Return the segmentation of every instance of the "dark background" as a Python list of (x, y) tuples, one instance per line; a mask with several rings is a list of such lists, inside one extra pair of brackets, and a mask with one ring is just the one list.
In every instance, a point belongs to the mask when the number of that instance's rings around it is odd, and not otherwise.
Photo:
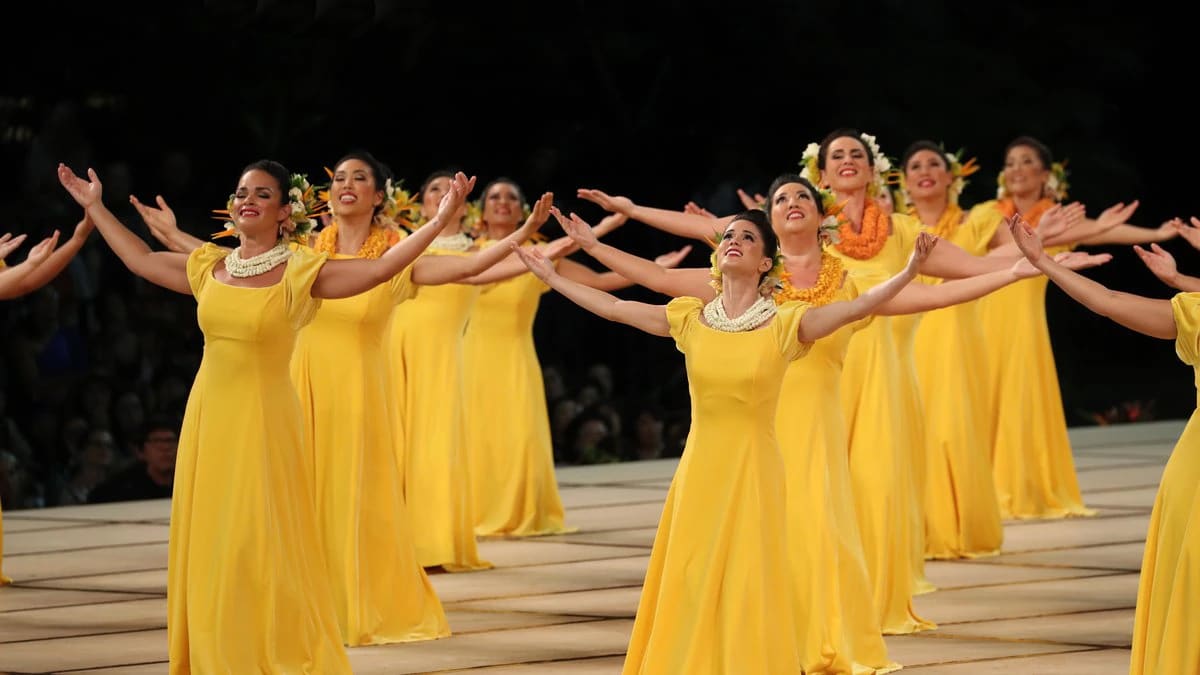
[[(1069, 162), (1071, 198), (1086, 202), (1090, 216), (1116, 201), (1142, 200), (1133, 222), (1148, 226), (1196, 212), (1193, 112), (1183, 102), (1194, 79), (1185, 22), (1152, 4), (1103, 3), (781, 2), (624, 2), (492, 3), (483, 8), (444, 2), (186, 0), (152, 8), (120, 3), (45, 2), (21, 5), (31, 16), (8, 22), (0, 87), (0, 198), (9, 209), (2, 228), (37, 235), (72, 226), (79, 213), (52, 173), (57, 161), (99, 170), (114, 209), (130, 191), (146, 201), (161, 192), (197, 234), (215, 230), (207, 210), (222, 207), (245, 163), (273, 157), (317, 180), (347, 149), (366, 147), (415, 188), (430, 171), (452, 164), (486, 181), (501, 174), (516, 179), (530, 195), (552, 189), (560, 206), (596, 220), (598, 209), (573, 197), (576, 187), (597, 187), (648, 205), (679, 209), (690, 199), (722, 215), (739, 208), (732, 189), (763, 190), (776, 173), (796, 169), (803, 147), (836, 127), (851, 126), (876, 135), (884, 151), (895, 159), (909, 142), (926, 137), (977, 156), (983, 167), (966, 191), (965, 205), (992, 197), (1006, 142), (1031, 133)], [(1195, 407), (1192, 373), (1175, 359), (1172, 345), (1136, 335), (1080, 308), (1052, 287), (1046, 305), (1070, 424), (1094, 424), (1093, 413), (1127, 401), (1152, 402), (1157, 417), (1184, 417)], [(600, 320), (549, 294), (535, 325), (539, 355), (577, 388), (588, 365), (601, 361), (613, 367), (617, 395), (687, 407), (681, 359), (669, 343)], [(97, 287), (83, 292), (68, 274), (57, 285), (61, 306), (86, 315), (78, 327), (94, 361), (114, 344), (103, 339), (112, 296), (123, 297), (133, 324), (148, 317), (179, 324), (177, 342), (153, 348), (185, 351), (199, 348), (189, 299), (168, 298), (134, 280), (94, 241), (86, 257)], [(1114, 262), (1089, 274), (1113, 287), (1163, 298), (1171, 296), (1125, 247), (1112, 247)], [(9, 362), (2, 374), (10, 414), (31, 415), (57, 402)], [(616, 246), (651, 256), (685, 243), (633, 222), (610, 237)], [(37, 313), (35, 299), (0, 306), (0, 318), (11, 341)], [(1200, 271), (1200, 256), (1181, 240), (1167, 243), (1185, 271)], [(177, 308), (143, 315), (138, 310), (162, 304)], [(625, 297), (655, 299), (651, 293), (630, 288)], [(185, 374), (191, 362), (180, 356), (174, 370)], [(708, 264), (697, 250), (686, 264)]]

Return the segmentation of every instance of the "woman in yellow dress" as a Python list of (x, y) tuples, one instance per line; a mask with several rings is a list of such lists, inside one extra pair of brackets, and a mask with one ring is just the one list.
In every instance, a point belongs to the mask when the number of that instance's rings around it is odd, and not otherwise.
[[(86, 181), (61, 164), (58, 178), (74, 199), (85, 208), (112, 249), (133, 272), (151, 282), (198, 298), (198, 319), (206, 338), (205, 351), (185, 412), (173, 495), (168, 565), (168, 636), (171, 672), (288, 672), (349, 673), (314, 506), (312, 457), (300, 405), (288, 372), (296, 333), (311, 320), (322, 298), (347, 298), (389, 281), (410, 264), (439, 232), (438, 226), (402, 241), (376, 260), (336, 260), (286, 243), (297, 228), (312, 225), (301, 203), (298, 214), (289, 193), (289, 174), (279, 163), (266, 160), (249, 165), (241, 176), (229, 210), (241, 245), (232, 252), (208, 243), (189, 254), (153, 251), (116, 219), (101, 201), (102, 187), (93, 170)], [(461, 175), (439, 214), (443, 219), (456, 210), (474, 183)]]
[[(1200, 422), (1193, 412), (1164, 469), (1151, 514), (1142, 564), (1135, 614), (1130, 671), (1131, 675), (1151, 675), (1200, 672), (1200, 636), (1194, 626), (1200, 602), (1200, 540), (1195, 531), (1200, 519), (1200, 501), (1196, 488), (1200, 481)], [(1200, 384), (1200, 293), (1183, 291), (1169, 300), (1149, 298), (1110, 290), (1096, 282), (1062, 268), (1046, 255), (1029, 226), (1023, 222), (1014, 224), (1010, 231), (1028, 258), (1064, 292), (1093, 311), (1135, 331), (1155, 338), (1174, 339), (1178, 357), (1196, 371), (1196, 381)], [(1163, 259), (1142, 257), (1158, 275)], [(1032, 362), (1010, 362), (1013, 369), (1038, 367)], [(1188, 288), (1200, 289), (1200, 279), (1189, 278)]]
[[(473, 307), (464, 338), (464, 349), (466, 444), (477, 535), (491, 536), (534, 536), (569, 532), (557, 484), (542, 374), (532, 336), (533, 322), (542, 293), (550, 289), (533, 274), (525, 273), (509, 280), (486, 286)], [(512, 232), (522, 220), (524, 199), (518, 184), (502, 177), (489, 183), (482, 193), (480, 247), (485, 249)], [(564, 258), (555, 264), (562, 275), (597, 289), (612, 290), (630, 285), (628, 281), (612, 273), (598, 273), (581, 264)]]
[[(978, 300), (924, 314), (915, 334), (914, 354), (925, 430), (925, 467), (923, 504), (926, 557), (940, 559), (994, 555), (999, 552), (1004, 535), (992, 475), (986, 389), (986, 345), (979, 312)], [(964, 211), (957, 201), (974, 167), (928, 140), (912, 143), (901, 156), (902, 179), (900, 192), (903, 211), (918, 218), (924, 229), (976, 256), (985, 255), (1003, 217), (996, 211), (981, 210)], [(928, 284), (941, 281), (930, 278)]]
[[(492, 568), (491, 563), (479, 558), (475, 536), (475, 522), (468, 458), (464, 441), (466, 419), (473, 413), (464, 406), (463, 336), (482, 284), (495, 283), (528, 272), (520, 261), (510, 254), (504, 261), (458, 283), (435, 286), (417, 285), (413, 298), (400, 307), (393, 322), (391, 345), (392, 370), (401, 403), (406, 438), (397, 452), (404, 462), (405, 492), (414, 531), (418, 559), (426, 568), (435, 566), (452, 573)], [(466, 231), (465, 211), (428, 247), (427, 256), (471, 256), (480, 250)], [(442, 196), (449, 188), (454, 173), (440, 170), (428, 176), (419, 190), (422, 213), (426, 219), (432, 216)], [(554, 260), (569, 252), (572, 242), (565, 238), (543, 246), (543, 254)], [(624, 218), (597, 225), (598, 236), (620, 225)], [(543, 208), (529, 215), (540, 225), (548, 214)], [(491, 254), (508, 254), (507, 246), (492, 249)]]
[[(393, 307), (415, 296), (418, 289), (447, 284), (478, 274), (506, 256), (506, 251), (497, 250), (464, 257), (422, 256), (391, 280), (353, 297), (323, 302), (310, 324), (300, 331), (290, 369), (315, 447), (316, 508), (344, 641), (351, 646), (439, 638), (449, 634), (443, 609), (424, 571), (415, 543), (428, 528), (450, 529), (450, 524), (412, 519), (408, 514), (397, 446), (403, 443), (406, 426), (418, 420), (397, 414), (400, 406), (388, 364)], [(334, 259), (379, 257), (399, 240), (397, 228), (382, 215), (395, 207), (395, 188), (385, 167), (367, 152), (346, 154), (335, 166), (328, 194), (333, 221), (318, 234), (311, 248)], [(537, 213), (505, 243), (525, 241), (548, 217), (549, 194), (538, 203)], [(436, 209), (431, 217), (435, 228), (442, 226)]]
[[(21, 245), (28, 237), (23, 234), (14, 237), (10, 232), (0, 236), (0, 299), (13, 299), (37, 290), (56, 277), (80, 249), (92, 230), (91, 220), (85, 214), (71, 238), (58, 248), (59, 231), (55, 231), (52, 235), (33, 246), (22, 262), (12, 266), (7, 266), (4, 259)], [(3, 527), (2, 510), (0, 510), (0, 586), (8, 585), (13, 581), (3, 573)]]
[(789, 562), (786, 475), (774, 432), (780, 387), (789, 362), (803, 356), (812, 342), (866, 316), (878, 304), (895, 295), (916, 274), (916, 266), (936, 241), (923, 237), (903, 273), (850, 301), (813, 308), (799, 300), (777, 306), (769, 297), (776, 281), (767, 275), (777, 268), (777, 242), (764, 212), (751, 209), (735, 216), (724, 231), (714, 256), (713, 279), (720, 289), (712, 301), (683, 296), (664, 306), (622, 300), (566, 278), (536, 254), (520, 252), (535, 273), (555, 290), (595, 314), (661, 336), (672, 336), (685, 356), (693, 409), (688, 441), (669, 490), (653, 547), (623, 673), (801, 673), (803, 665)]
[[(986, 298), (981, 305), (984, 335), (1004, 335), (1006, 339), (989, 344), (987, 389), (991, 405), (992, 464), (1002, 518), (1057, 518), (1095, 514), (1085, 506), (1078, 487), (1045, 312), (1046, 278), (1040, 277), (1018, 284)], [(1065, 175), (1044, 144), (1030, 137), (1018, 137), (1007, 146), (998, 199), (975, 207), (1008, 216), (1018, 213), (1037, 229), (1045, 213), (1066, 196)], [(1125, 224), (1099, 228), (1099, 233), (1082, 238), (1081, 244), (1135, 244), (1168, 239), (1179, 233), (1171, 221), (1154, 230)], [(1010, 241), (1007, 232), (1001, 231), (993, 245)], [(1010, 368), (1011, 363), (1033, 363), (1031, 368)]]
[[(851, 335), (866, 322), (849, 325), (814, 344), (807, 358), (791, 363), (784, 378), (776, 429), (787, 472), (789, 537), (793, 580), (804, 580), (796, 586), (802, 661), (806, 673), (885, 672), (896, 666), (888, 660), (869, 583), (855, 517), (846, 452), (847, 443), (838, 394), (844, 357)], [(792, 173), (776, 177), (769, 190), (772, 227), (780, 242), (784, 277), (773, 297), (777, 303), (798, 299), (815, 306), (856, 298), (866, 283), (859, 273), (845, 273), (839, 260), (824, 250), (818, 230), (825, 215), (825, 200), (807, 180)], [(708, 285), (709, 269), (692, 268), (666, 271), (647, 261), (596, 241), (574, 214), (562, 224), (586, 252), (621, 275), (651, 289), (673, 297), (693, 296), (708, 300), (715, 294)], [(937, 288), (913, 283), (875, 309), (874, 314), (902, 314), (940, 307), (978, 296), (1036, 270), (1024, 263), (1011, 270), (950, 282)], [(636, 211), (637, 219), (665, 230), (689, 236), (724, 225), (730, 219), (696, 218), (681, 213), (635, 205), (627, 199), (588, 189), (584, 196), (606, 207)], [(1088, 265), (1095, 261), (1076, 255), (1069, 265)]]

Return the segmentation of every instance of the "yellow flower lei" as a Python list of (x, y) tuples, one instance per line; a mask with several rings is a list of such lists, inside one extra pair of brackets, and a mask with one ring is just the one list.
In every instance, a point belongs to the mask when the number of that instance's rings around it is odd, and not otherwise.
[(814, 306), (822, 306), (830, 303), (837, 292), (841, 288), (844, 276), (844, 265), (839, 258), (823, 251), (820, 270), (816, 281), (813, 286), (806, 288), (798, 288), (791, 283), (791, 274), (784, 269), (781, 274), (782, 288), (774, 294), (774, 299), (777, 304), (798, 300), (803, 301)]
[(934, 235), (942, 239), (949, 239), (960, 224), (963, 212), (962, 208), (955, 203), (949, 204), (930, 231)]
[[(398, 233), (376, 226), (372, 226), (368, 236), (357, 253), (356, 257), (368, 259), (376, 259), (380, 257), (393, 245), (399, 240)], [(338, 222), (333, 222), (327, 227), (322, 229), (313, 245), (313, 250), (318, 253), (322, 252), (334, 255), (337, 251)]]

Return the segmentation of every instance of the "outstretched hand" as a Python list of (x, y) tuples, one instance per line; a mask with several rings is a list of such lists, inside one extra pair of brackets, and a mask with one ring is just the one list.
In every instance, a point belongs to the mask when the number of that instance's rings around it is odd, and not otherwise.
[(718, 218), (715, 214), (700, 206), (693, 201), (689, 201), (684, 207), (683, 212), (690, 215), (698, 215), (710, 218)]
[(1008, 228), (1018, 248), (1027, 259), (1036, 266), (1044, 253), (1042, 242), (1019, 213), (1006, 217), (1003, 224)]
[(130, 202), (138, 212), (154, 237), (160, 242), (169, 248), (174, 250), (173, 241), (173, 236), (179, 233), (176, 216), (173, 211), (167, 204), (161, 195), (156, 196), (157, 208), (142, 203), (135, 196), (130, 195)]
[(746, 210), (763, 208), (767, 198), (761, 194), (757, 193), (752, 197), (742, 189), (738, 187), (737, 192), (738, 197)]
[(1039, 223), (1037, 234), (1043, 242), (1050, 240), (1061, 235), (1084, 220), (1086, 216), (1086, 208), (1081, 202), (1073, 202), (1067, 205), (1055, 204), (1045, 211)]
[(1200, 219), (1193, 216), (1188, 223), (1180, 223), (1178, 230), (1178, 234), (1184, 238), (1193, 248), (1200, 249)]
[(439, 204), (436, 217), (443, 223), (448, 223), (463, 205), (467, 197), (473, 189), (476, 181), (476, 176), (467, 177), (463, 172), (457, 172), (449, 188), (442, 198)]
[(913, 251), (911, 254), (905, 269), (905, 272), (915, 277), (919, 271), (920, 267), (928, 257), (935, 247), (939, 238), (927, 232), (921, 232), (914, 243)]
[(1171, 286), (1175, 284), (1178, 278), (1178, 271), (1176, 262), (1173, 256), (1156, 243), (1151, 243), (1149, 251), (1137, 245), (1133, 246), (1134, 251), (1146, 266), (1158, 279)]
[(675, 268), (684, 261), (692, 249), (692, 245), (689, 244), (678, 250), (662, 254), (656, 257), (654, 262), (660, 266), (669, 269)]
[(544, 256), (541, 251), (534, 247), (521, 247), (514, 243), (509, 245), (514, 252), (526, 267), (536, 276), (544, 282), (548, 282), (549, 278), (556, 272), (553, 263)]
[(601, 190), (581, 188), (577, 190), (577, 197), (593, 202), (608, 212), (621, 213), (629, 217), (635, 205), (629, 198), (621, 196), (611, 196)]
[(41, 241), (32, 248), (25, 261), (32, 266), (36, 266), (42, 264), (51, 254), (56, 248), (60, 235), (60, 230), (55, 230), (51, 236)]
[(7, 233), (0, 237), (0, 260), (3, 260), (23, 243), (27, 237), (26, 233), (14, 237), (11, 233)]
[(565, 215), (556, 207), (551, 207), (551, 212), (560, 224), (568, 236), (585, 251), (595, 245), (598, 241), (595, 231), (575, 213), (571, 213), (569, 217)]
[(60, 162), (57, 171), (60, 182), (76, 202), (85, 209), (99, 202), (102, 196), (102, 184), (94, 170), (90, 168), (87, 170), (88, 180), (79, 177), (68, 167)]
[(553, 203), (553, 192), (544, 192), (534, 205), (529, 216), (523, 224), (522, 229), (526, 230), (527, 235), (531, 236), (539, 230), (544, 223), (548, 220)]

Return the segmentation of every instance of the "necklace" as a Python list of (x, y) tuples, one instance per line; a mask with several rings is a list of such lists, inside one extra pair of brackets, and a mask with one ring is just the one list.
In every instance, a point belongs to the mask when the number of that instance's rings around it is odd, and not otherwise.
[[(356, 254), (358, 258), (376, 259), (380, 257), (393, 245), (400, 239), (397, 232), (377, 226), (371, 226), (368, 236)], [(337, 222), (333, 222), (321, 231), (313, 247), (314, 251), (328, 253), (332, 255), (336, 253), (339, 230)]]
[(475, 245), (475, 240), (464, 233), (460, 232), (454, 235), (436, 237), (429, 246), (430, 249), (436, 249), (448, 251), (467, 251)]
[(958, 205), (950, 203), (939, 218), (937, 222), (929, 231), (939, 238), (949, 240), (957, 228), (960, 223), (963, 211)]
[(241, 257), (241, 247), (236, 248), (225, 257), (225, 265), (226, 269), (232, 277), (243, 278), (260, 275), (272, 269), (288, 260), (293, 253), (281, 238), (274, 247), (258, 255), (245, 259)]
[(722, 301), (722, 295), (719, 294), (703, 308), (703, 315), (709, 327), (725, 332), (742, 332), (752, 330), (760, 326), (776, 314), (776, 304), (769, 298), (760, 296), (748, 309), (739, 316), (734, 318), (729, 318), (726, 314)]
[(844, 274), (844, 265), (840, 259), (823, 251), (820, 270), (817, 280), (810, 288), (798, 288), (791, 283), (791, 275), (785, 268), (782, 274), (782, 289), (776, 293), (774, 297), (777, 304), (782, 304), (791, 301), (800, 300), (814, 306), (823, 306), (832, 301), (833, 297), (841, 287)]
[(891, 219), (872, 200), (868, 199), (864, 211), (861, 231), (857, 233), (853, 232), (852, 224), (844, 213), (838, 214), (839, 226), (838, 232), (840, 241), (835, 247), (841, 252), (857, 260), (864, 260), (872, 258), (883, 248), (888, 238), (888, 227)]
[[(1043, 214), (1056, 203), (1048, 198), (1043, 198), (1037, 202), (1029, 210), (1022, 214), (1023, 219), (1035, 230), (1039, 224)], [(1005, 198), (997, 202), (997, 208), (1005, 217), (1012, 217), (1017, 211), (1015, 203), (1012, 198)]]

